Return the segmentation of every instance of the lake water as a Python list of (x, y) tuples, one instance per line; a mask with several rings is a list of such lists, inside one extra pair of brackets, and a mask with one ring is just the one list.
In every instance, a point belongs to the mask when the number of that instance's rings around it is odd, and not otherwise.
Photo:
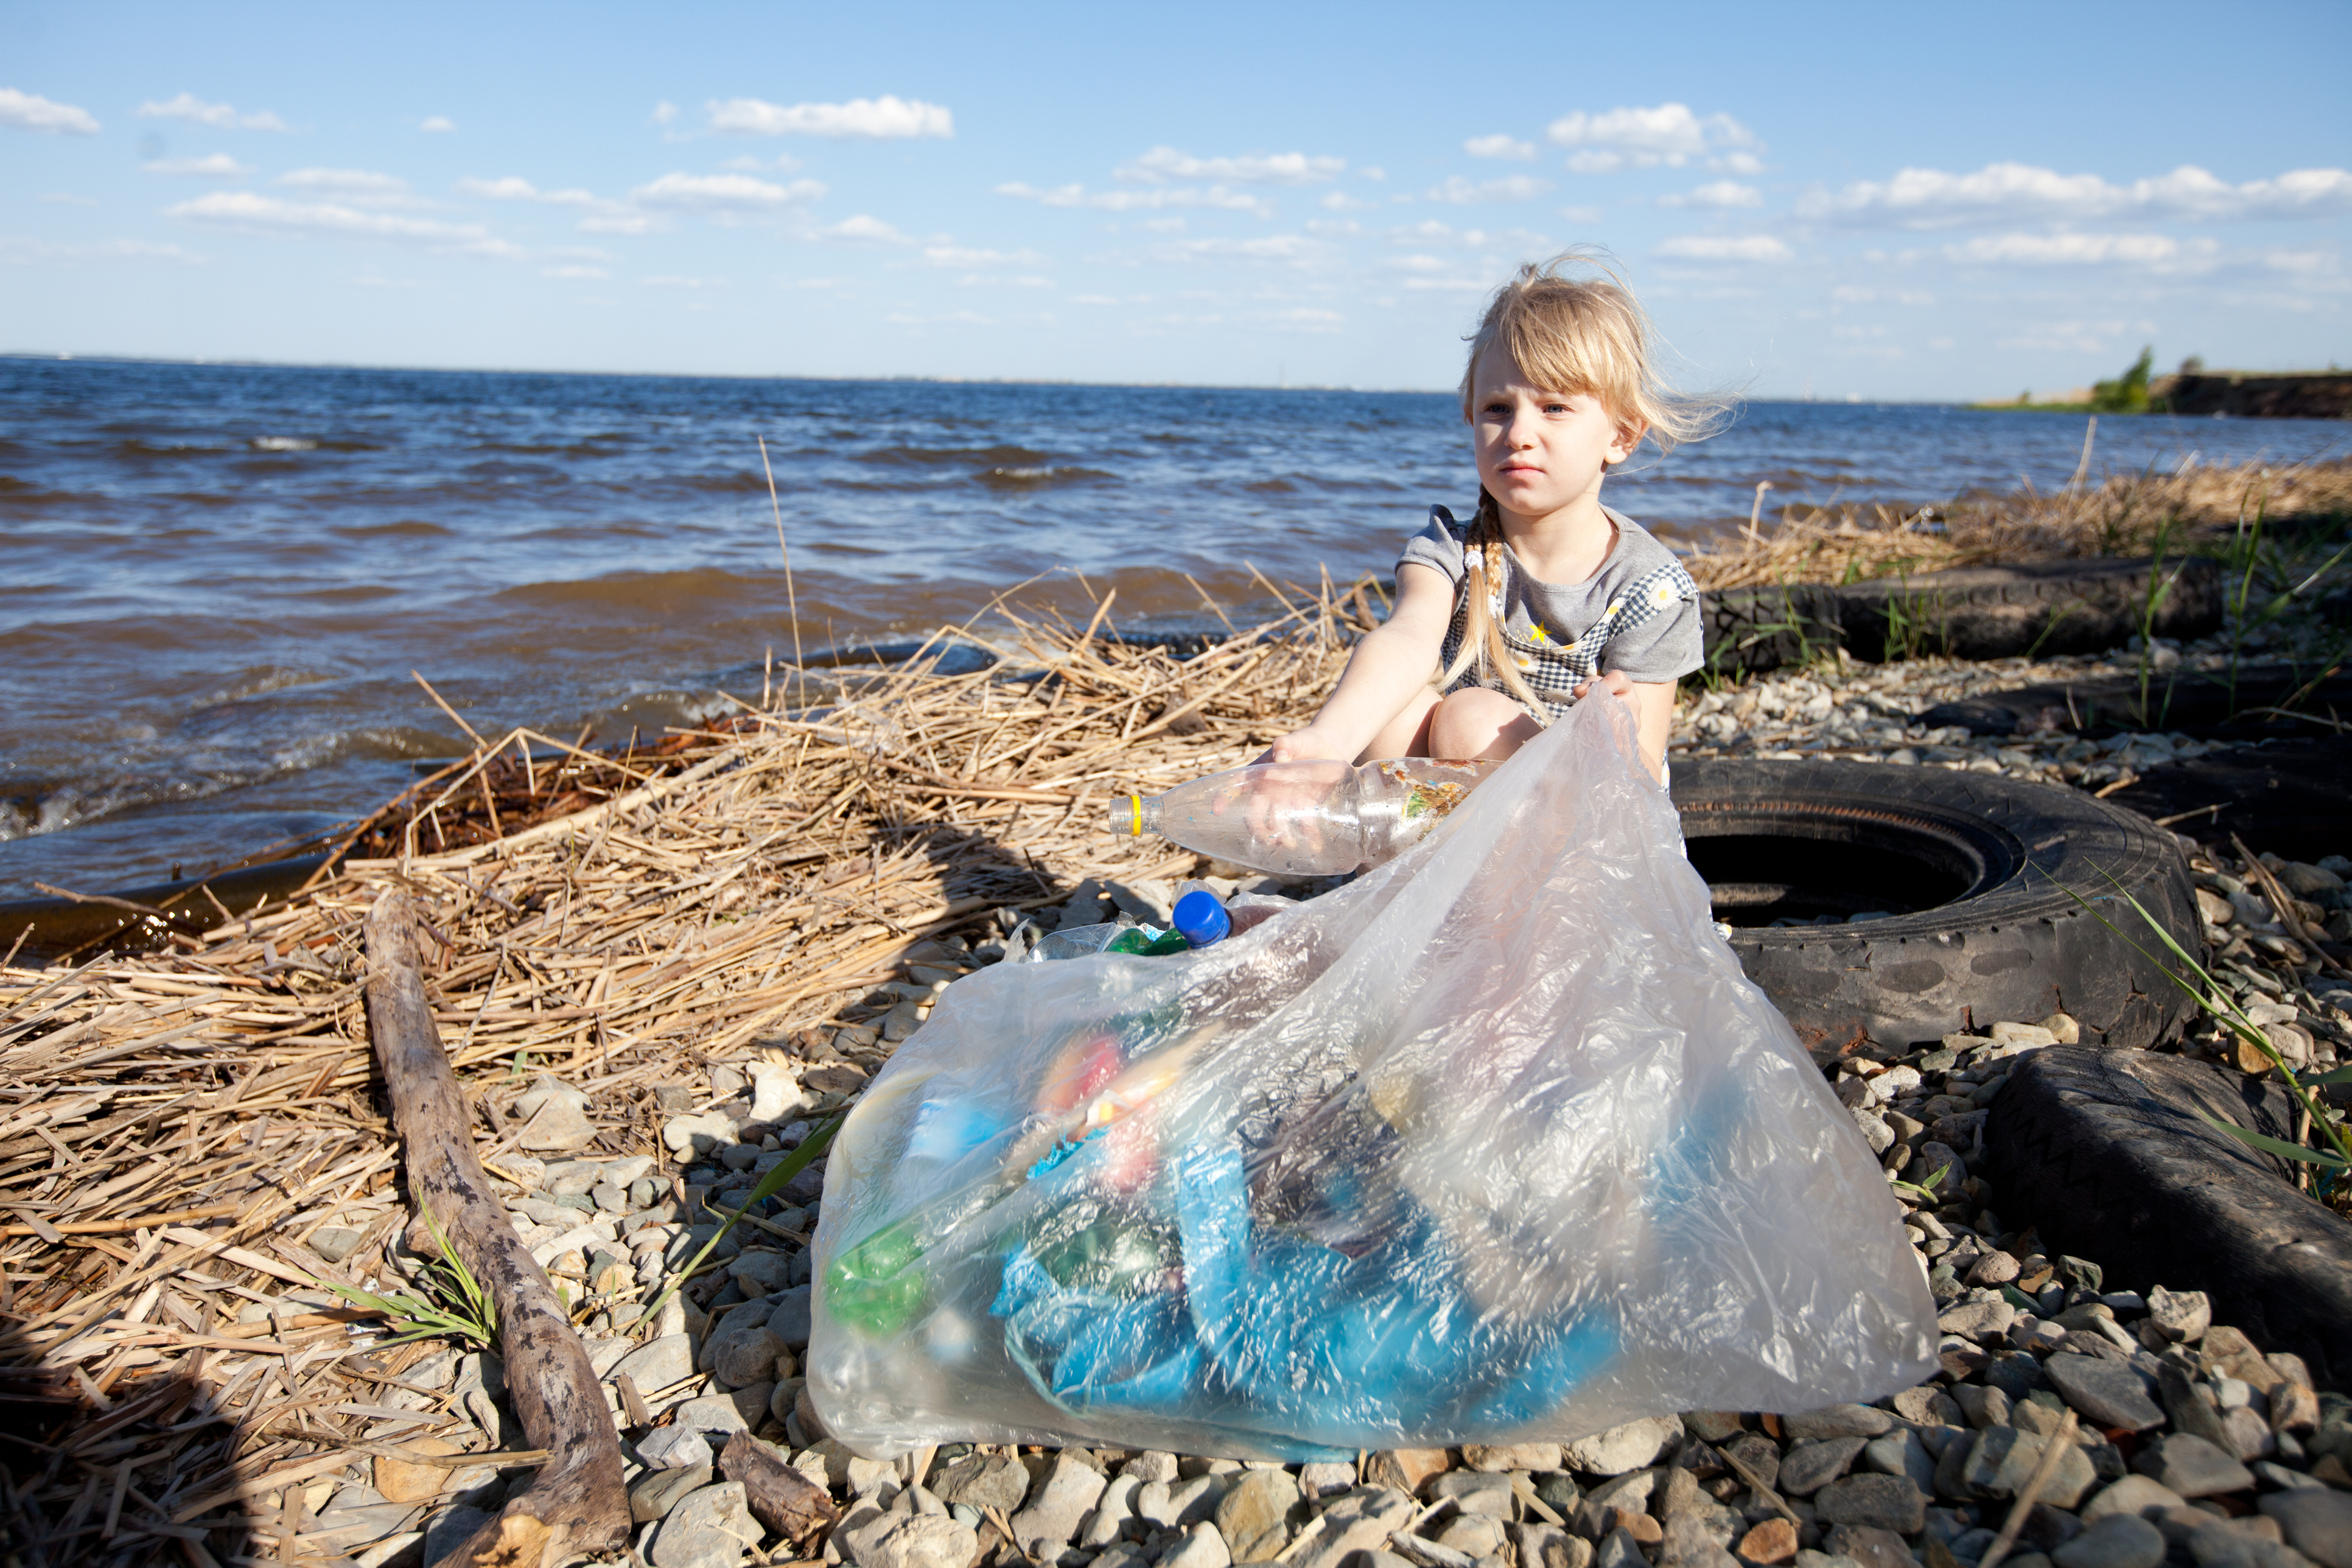
[[(772, 458), (806, 647), (926, 630), (970, 613), (1013, 584), (1071, 607), (1115, 584), (1118, 617), (1206, 618), (1190, 577), (1227, 605), (1261, 599), (1250, 566), (1280, 582), (1385, 573), (1432, 501), (1466, 510), (1476, 489), (1455, 400), (1439, 394), (514, 374), (0, 359), (0, 898), (32, 896), (36, 880), (90, 890), (198, 869), (369, 810), (460, 739), (409, 675), (418, 669), (486, 734), (517, 724), (614, 739), (724, 710), (719, 689), (756, 692), (767, 648), (789, 658), (793, 634), (758, 438)], [(1609, 481), (1610, 501), (1672, 539), (1744, 521), (1758, 480), (1772, 480), (1774, 506), (1862, 500), (1921, 504), (1971, 491), (2064, 484), (2080, 457), (2084, 419), (1918, 405), (1752, 404), (1725, 434)], [(2140, 418), (2102, 424), (2094, 470), (2343, 453), (2342, 423)]]

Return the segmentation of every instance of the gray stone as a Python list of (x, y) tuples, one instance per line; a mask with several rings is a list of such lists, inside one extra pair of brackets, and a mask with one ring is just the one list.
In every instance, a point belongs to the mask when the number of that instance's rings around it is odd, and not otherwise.
[(753, 1247), (743, 1250), (728, 1266), (728, 1273), (747, 1298), (766, 1296), (783, 1289), (790, 1283), (792, 1258), (782, 1251), (766, 1247)]
[[(1862, 1568), (1856, 1559), (1811, 1549), (1800, 1548), (1794, 1559), (1794, 1568)], [(2028, 1559), (2011, 1559), (2021, 1568), (2047, 1568), (2048, 1560), (2037, 1555)]]
[(673, 1426), (724, 1436), (751, 1428), (749, 1424), (731, 1394), (720, 1394), (706, 1395), (684, 1402), (677, 1406), (673, 1420)]
[(522, 1149), (539, 1152), (572, 1152), (584, 1147), (595, 1138), (597, 1130), (585, 1112), (589, 1097), (583, 1091), (543, 1076), (512, 1103), (511, 1110), (524, 1122), (518, 1142)]
[(2332, 1489), (2301, 1489), (2268, 1494), (2256, 1500), (2262, 1514), (2278, 1521), (2290, 1545), (2323, 1568), (2352, 1568), (2352, 1495)]
[(2101, 1519), (2050, 1553), (2057, 1568), (2158, 1568), (2167, 1555), (2165, 1536), (2153, 1523), (2134, 1514), (2116, 1513)]
[(1557, 1443), (1528, 1443), (1506, 1446), (1465, 1445), (1462, 1449), (1464, 1463), (1473, 1470), (1504, 1473), (1516, 1471), (1531, 1472), (1556, 1470), (1561, 1466), (1561, 1447)]
[(796, 1351), (805, 1348), (811, 1336), (813, 1304), (813, 1286), (804, 1284), (783, 1291), (775, 1297), (776, 1306), (768, 1321), (768, 1327), (784, 1345)]
[(1745, 1433), (1722, 1447), (1727, 1456), (1737, 1459), (1767, 1488), (1777, 1488), (1777, 1477), (1781, 1457), (1780, 1448), (1769, 1438), (1759, 1433)]
[(1121, 1473), (1134, 1476), (1141, 1482), (1171, 1481), (1177, 1479), (1180, 1472), (1178, 1461), (1174, 1454), (1162, 1451), (1145, 1451), (1128, 1462)]
[(1610, 1530), (1596, 1550), (1594, 1568), (1648, 1568), (1638, 1543), (1629, 1531), (1622, 1528)]
[(2252, 1474), (2232, 1456), (2204, 1438), (2176, 1431), (2148, 1447), (2134, 1460), (2133, 1468), (2186, 1500), (2251, 1489), (2254, 1484)]
[(634, 1521), (644, 1524), (662, 1519), (685, 1497), (709, 1485), (714, 1478), (711, 1466), (705, 1464), (683, 1468), (656, 1469), (639, 1479), (628, 1492)]
[(1682, 1418), (1685, 1428), (1692, 1435), (1710, 1443), (1722, 1443), (1738, 1436), (1744, 1429), (1741, 1415), (1735, 1412), (1703, 1411), (1685, 1413)]
[(1299, 1474), (1301, 1489), (1307, 1498), (1314, 1499), (1346, 1491), (1355, 1484), (1355, 1467), (1351, 1464), (1341, 1462), (1322, 1462), (1302, 1465)]
[(2270, 1460), (2262, 1460), (2249, 1465), (2258, 1482), (2265, 1490), (2302, 1489), (2326, 1487), (2325, 1483), (2309, 1475)]
[(732, 1310), (705, 1340), (700, 1359), (701, 1367), (731, 1389), (772, 1379), (777, 1353), (784, 1348), (782, 1341), (770, 1330), (761, 1305), (753, 1302)]
[(1580, 1500), (1571, 1521), (1579, 1534), (1597, 1543), (1613, 1525), (1613, 1514), (1618, 1509), (1639, 1514), (1649, 1511), (1651, 1500), (1664, 1485), (1664, 1472), (1661, 1469), (1643, 1469), (1620, 1477), (1593, 1489)]
[(1782, 1417), (1783, 1436), (1790, 1442), (1857, 1436), (1868, 1438), (1886, 1434), (1894, 1426), (1894, 1419), (1887, 1412), (1858, 1404), (1843, 1404)]
[(310, 1235), (308, 1245), (311, 1250), (329, 1263), (340, 1264), (356, 1251), (365, 1238), (362, 1231), (350, 1227), (329, 1226), (318, 1228)]
[(2186, 1500), (2154, 1479), (2139, 1475), (2127, 1475), (2113, 1482), (2090, 1499), (2080, 1510), (2080, 1517), (2086, 1524), (2114, 1514), (2147, 1517), (2184, 1507)]
[(861, 1568), (965, 1568), (979, 1550), (978, 1533), (968, 1525), (946, 1514), (916, 1513), (910, 1517), (892, 1516), (900, 1521), (865, 1544), (856, 1560)]
[(1916, 1426), (1957, 1426), (1965, 1418), (1948, 1394), (1930, 1384), (1900, 1391), (1891, 1400), (1896, 1416)]
[(1677, 1443), (1683, 1436), (1683, 1423), (1674, 1416), (1642, 1418), (1564, 1446), (1565, 1467), (1596, 1476), (1613, 1477), (1649, 1467)]
[(1507, 1524), (1506, 1531), (1520, 1568), (1588, 1568), (1594, 1552), (1591, 1543), (1559, 1527), (1539, 1521)]
[(1983, 1342), (1990, 1342), (2005, 1336), (2016, 1318), (2016, 1309), (2005, 1299), (1997, 1295), (1981, 1300), (1956, 1303), (1939, 1315), (1937, 1325), (1941, 1331)]
[(1809, 1496), (1846, 1473), (1868, 1440), (1857, 1435), (1798, 1445), (1786, 1452), (1780, 1464), (1778, 1490), (1798, 1496)]
[(2174, 1292), (2158, 1286), (2147, 1292), (2147, 1304), (2149, 1321), (2167, 1341), (2195, 1342), (2211, 1324), (2211, 1310), (2209, 1297), (2201, 1291)]
[[(1227, 1568), (1234, 1560), (1223, 1539), (1213, 1523), (1204, 1521), (1191, 1526), (1182, 1541), (1168, 1551), (1159, 1561), (1159, 1568)], [(963, 1568), (959, 1563), (940, 1568)]]
[(1657, 1556), (1658, 1568), (1743, 1568), (1739, 1562), (1726, 1549), (1725, 1542), (1729, 1537), (1728, 1526), (1717, 1530), (1711, 1522), (1692, 1513), (1666, 1521)]
[(1411, 1498), (1394, 1489), (1367, 1487), (1347, 1493), (1330, 1504), (1320, 1517), (1320, 1528), (1312, 1540), (1291, 1558), (1297, 1568), (1338, 1568), (1350, 1553), (1382, 1547), (1416, 1510)]
[(654, 1568), (733, 1568), (742, 1562), (747, 1548), (761, 1541), (763, 1531), (748, 1511), (746, 1489), (740, 1482), (726, 1482), (702, 1489), (676, 1502), (655, 1531), (649, 1556)]
[(702, 1433), (686, 1426), (675, 1425), (656, 1429), (635, 1447), (639, 1458), (648, 1467), (656, 1470), (701, 1468), (708, 1471), (716, 1460), (712, 1449)]
[(1433, 1539), (1440, 1545), (1462, 1553), (1474, 1560), (1500, 1552), (1506, 1542), (1506, 1529), (1502, 1521), (1487, 1515), (1465, 1513), (1446, 1521)]
[(1223, 1476), (1203, 1474), (1181, 1478), (1171, 1482), (1146, 1482), (1138, 1489), (1134, 1505), (1136, 1516), (1163, 1530), (1181, 1530), (1212, 1517), (1226, 1485)]
[(2124, 1428), (2137, 1432), (2149, 1430), (2164, 1424), (2164, 1413), (2150, 1397), (2141, 1377), (2129, 1364), (2088, 1355), (2063, 1353), (2051, 1356), (2043, 1364), (2043, 1373), (2061, 1395), (2094, 1426), (2103, 1429)]
[[(2048, 1440), (2037, 1435), (2009, 1426), (1992, 1426), (1979, 1432), (1962, 1468), (1962, 1479), (1971, 1493), (1979, 1497), (2003, 1499), (2017, 1496), (2040, 1464)], [(2092, 1461), (2079, 1446), (2069, 1442), (2043, 1486), (2042, 1500), (2056, 1509), (2073, 1510), (2097, 1482)]]
[(1013, 1456), (972, 1454), (958, 1461), (931, 1479), (930, 1489), (944, 1503), (966, 1505), (982, 1510), (995, 1508), (1009, 1518), (1022, 1508), (1031, 1481), (1027, 1469)]
[(1122, 1538), (1127, 1522), (1133, 1518), (1133, 1499), (1142, 1482), (1132, 1475), (1122, 1474), (1109, 1478), (1093, 1510), (1083, 1526), (1076, 1545), (1081, 1551), (1099, 1551)]
[(1017, 1545), (1029, 1553), (1050, 1558), (1071, 1542), (1106, 1488), (1105, 1476), (1066, 1453), (1059, 1454), (1027, 1507), (1009, 1520)]
[(1889, 1530), (1906, 1535), (1924, 1529), (1927, 1499), (1907, 1479), (1884, 1475), (1850, 1475), (1823, 1487), (1813, 1500), (1816, 1521), (1826, 1525), (1846, 1524)]
[(649, 1394), (687, 1379), (695, 1370), (693, 1340), (683, 1333), (664, 1336), (626, 1353), (613, 1368), (606, 1380), (625, 1374), (629, 1376), (641, 1394)]
[(1860, 1462), (1866, 1469), (1878, 1473), (1906, 1476), (1925, 1493), (1933, 1491), (1936, 1460), (1916, 1435), (1908, 1430), (1895, 1430), (1868, 1442), (1863, 1450)]
[(1822, 1539), (1823, 1548), (1834, 1557), (1843, 1557), (1864, 1568), (1918, 1568), (1903, 1536), (1891, 1531), (1873, 1527), (1840, 1525), (1827, 1531)]
[(1215, 1508), (1213, 1520), (1233, 1562), (1246, 1563), (1271, 1560), (1290, 1542), (1289, 1514), (1303, 1501), (1298, 1479), (1285, 1469), (1248, 1471), (1226, 1490)]
[(1509, 1476), (1469, 1471), (1453, 1471), (1433, 1478), (1423, 1489), (1423, 1497), (1433, 1501), (1447, 1497), (1454, 1500), (1458, 1510), (1465, 1514), (1479, 1514), (1508, 1520), (1516, 1513), (1513, 1489)]

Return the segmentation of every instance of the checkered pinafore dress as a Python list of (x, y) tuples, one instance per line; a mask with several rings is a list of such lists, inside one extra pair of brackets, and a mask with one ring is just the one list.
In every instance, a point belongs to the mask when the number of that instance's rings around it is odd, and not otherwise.
[[(1547, 725), (1573, 705), (1572, 689), (1600, 672), (1601, 653), (1615, 637), (1672, 612), (1681, 600), (1697, 595), (1696, 584), (1681, 564), (1669, 563), (1635, 578), (1610, 601), (1593, 625), (1570, 643), (1550, 638), (1540, 624), (1530, 624), (1528, 637), (1517, 636), (1506, 620), (1507, 574), (1516, 569), (1507, 553), (1497, 550), (1504, 570), (1489, 574), (1490, 613), (1522, 679), (1542, 702), (1547, 711), (1530, 715)], [(1467, 552), (1471, 524), (1456, 521), (1446, 507), (1433, 506), (1432, 515), (1465, 551), (1465, 570), (1441, 655), (1441, 668), (1450, 668), (1461, 651), (1466, 629), (1470, 586)], [(1504, 684), (1498, 672), (1472, 664), (1445, 689), (1449, 692), (1480, 686), (1517, 699)]]

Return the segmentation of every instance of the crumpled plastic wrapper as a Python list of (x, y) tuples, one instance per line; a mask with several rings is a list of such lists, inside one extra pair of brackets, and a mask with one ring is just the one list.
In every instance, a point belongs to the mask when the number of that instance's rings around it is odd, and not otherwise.
[(1582, 702), (1497, 771), (1426, 840), (1389, 864), (1219, 945), (1167, 957), (1114, 954), (986, 969), (956, 983), (868, 1088), (831, 1150), (818, 1237), (809, 1392), (830, 1433), (874, 1458), (936, 1442), (1076, 1443), (1294, 1461), (1380, 1448), (1577, 1438), (1643, 1416), (1699, 1408), (1795, 1412), (1907, 1388), (1934, 1371), (1934, 1309), (1878, 1162), (1790, 1029), (1717, 934), (1666, 793), (1641, 769), (1622, 702)]

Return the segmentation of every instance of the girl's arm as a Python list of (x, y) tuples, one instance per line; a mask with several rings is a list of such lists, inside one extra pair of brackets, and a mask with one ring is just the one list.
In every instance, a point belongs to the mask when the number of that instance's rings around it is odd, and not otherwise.
[(1653, 777), (1662, 780), (1666, 748), (1670, 739), (1676, 690), (1675, 682), (1636, 682), (1619, 670), (1612, 670), (1577, 686), (1572, 695), (1580, 700), (1597, 688), (1624, 700), (1632, 708), (1636, 723), (1639, 755)]
[(1309, 725), (1277, 739), (1259, 760), (1265, 763), (1330, 758), (1350, 763), (1428, 682), (1434, 672), (1453, 611), (1454, 589), (1440, 570), (1410, 561), (1400, 567), (1398, 601), (1390, 619), (1360, 638), (1334, 692)]

